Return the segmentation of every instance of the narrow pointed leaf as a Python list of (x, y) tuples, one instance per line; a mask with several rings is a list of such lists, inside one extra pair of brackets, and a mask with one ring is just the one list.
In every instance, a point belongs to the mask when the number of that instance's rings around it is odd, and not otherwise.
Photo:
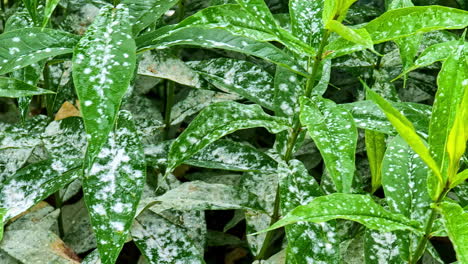
[(18, 98), (26, 96), (40, 95), (45, 94), (52, 94), (55, 92), (48, 90), (39, 88), (35, 86), (29, 84), (20, 80), (15, 79), (6, 77), (0, 77), (0, 97)]
[(243, 97), (268, 109), (274, 109), (273, 77), (267, 72), (260, 67), (250, 62), (225, 58), (219, 58), (210, 60), (195, 62), (190, 62), (189, 66), (211, 83), (222, 90), (236, 93)]
[(146, 166), (142, 147), (132, 119), (130, 113), (126, 111), (120, 111), (115, 130), (110, 133), (103, 147), (92, 164), (85, 168), (85, 176), (83, 180), (83, 187), (84, 197), (89, 213), (101, 258), (103, 264), (111, 264), (115, 262), (126, 239), (138, 205), (144, 185), (146, 170)]
[[(288, 242), (287, 259), (292, 263), (305, 263), (313, 261), (321, 261), (329, 263), (339, 263), (338, 252), (339, 247), (336, 229), (336, 224), (333, 220), (326, 223), (320, 224), (304, 222), (292, 224), (285, 227)], [(291, 160), (288, 166), (284, 165), (279, 168), (279, 172), (281, 176), (280, 183), (280, 197), (282, 214), (284, 215), (298, 206), (307, 204), (317, 197), (322, 196), (323, 192), (313, 176), (308, 173), (302, 162), (295, 160)]]
[(352, 185), (355, 169), (355, 152), (357, 141), (357, 129), (350, 113), (346, 110), (338, 106), (332, 101), (325, 99), (316, 99), (315, 101), (305, 98), (301, 98), (301, 113), (300, 115), (301, 123), (308, 128), (308, 132), (320, 151), (325, 163), (328, 172), (332, 178), (338, 192), (350, 193)]
[(443, 182), (442, 176), (439, 167), (435, 161), (430, 154), (428, 149), (421, 138), (417, 135), (413, 126), (411, 122), (388, 102), (379, 95), (373, 91), (368, 89), (368, 98), (375, 102), (384, 112), (388, 119), (392, 124), (398, 132), (399, 134), (409, 145), (421, 158), (429, 167), (437, 177), (440, 184)]
[(78, 44), (75, 48), (73, 58), (73, 78), (76, 91), (80, 100), (80, 107), (87, 133), (89, 137), (88, 154), (89, 163), (99, 151), (103, 143), (107, 140), (107, 136), (113, 127), (115, 119), (123, 97), (132, 79), (136, 59), (135, 50), (135, 43), (131, 36), (131, 26), (128, 20), (129, 14), (126, 6), (120, 5), (115, 8), (108, 6), (103, 7), (101, 11)]
[(418, 223), (410, 220), (400, 214), (395, 214), (385, 210), (370, 197), (366, 195), (336, 193), (316, 198), (309, 204), (297, 207), (286, 215), (280, 220), (266, 230), (271, 230), (291, 224), (304, 221), (318, 223), (328, 221), (334, 219), (344, 219), (358, 222), (369, 228), (387, 232), (395, 230), (410, 230), (420, 232), (420, 227)]
[(364, 46), (369, 49), (373, 49), (373, 43), (371, 38), (368, 32), (364, 29), (354, 29), (347, 27), (341, 23), (335, 20), (332, 20), (327, 23), (326, 28), (331, 31), (335, 32), (345, 39), (354, 43)]
[(37, 203), (41, 201), (79, 177), (78, 169), (82, 164), (80, 160), (71, 160), (49, 159), (25, 167), (19, 170), (13, 175), (4, 179), (0, 186), (0, 208), (8, 209), (5, 215), (5, 219), (9, 219), (25, 211)]
[(3, 238), (3, 234), (4, 230), (3, 225), (4, 227), (4, 220), (7, 210), (3, 208), (0, 208), (0, 225), (1, 223), (0, 232), (0, 242)]
[(60, 1), (61, 0), (46, 0), (46, 4), (44, 10), (43, 20), (42, 23), (42, 27), (46, 27), (47, 24), (52, 14)]
[(384, 154), (386, 146), (385, 141), (385, 135), (381, 133), (367, 130), (365, 132), (365, 138), (366, 152), (369, 163), (371, 174), (371, 192), (373, 193), (380, 187), (382, 182), (381, 171), (381, 167)]
[(258, 41), (247, 37), (234, 35), (224, 30), (216, 28), (211, 29), (196, 27), (186, 27), (175, 31), (171, 31), (170, 34), (152, 35), (155, 33), (148, 33), (149, 35), (143, 35), (141, 38), (137, 39), (138, 47), (143, 47), (161, 49), (177, 45), (190, 45), (208, 48), (216, 48), (234, 51), (258, 57), (274, 63), (302, 75), (307, 76), (306, 71), (296, 62), (292, 56), (288, 55), (283, 51), (270, 43)]
[(441, 210), (445, 226), (448, 233), (450, 239), (454, 246), (457, 255), (457, 259), (460, 263), (464, 263), (468, 262), (468, 212), (467, 212), (457, 204), (448, 202), (443, 202), (437, 207)]
[(168, 167), (167, 171), (171, 171), (177, 166), (211, 143), (224, 136), (237, 130), (258, 127), (264, 127), (272, 133), (277, 133), (288, 128), (286, 121), (280, 118), (270, 116), (263, 112), (260, 106), (256, 105), (245, 105), (233, 102), (219, 102), (211, 105), (203, 110), (190, 124), (179, 137), (175, 140), (171, 146), (168, 158)]
[(59, 55), (71, 53), (73, 51), (73, 47), (78, 43), (78, 37), (72, 34), (62, 31), (52, 29), (30, 28), (25, 28), (6, 32), (0, 35), (0, 75), (5, 74), (32, 64), (49, 57), (53, 57)]
[[(435, 97), (429, 129), (429, 136), (428, 141), (430, 150), (430, 154), (434, 157), (435, 162), (442, 172), (442, 183), (444, 184), (447, 179), (447, 175), (452, 173), (447, 171), (449, 164), (449, 156), (447, 150), (448, 139), (450, 131), (454, 125), (457, 114), (461, 114), (458, 110), (464, 110), (458, 107), (463, 98), (465, 88), (463, 84), (468, 78), (468, 73), (466, 69), (468, 65), (465, 58), (464, 42), (460, 41), (461, 42), (454, 53), (445, 60), (437, 79), (438, 89)], [(434, 176), (430, 176), (429, 181), (430, 192), (432, 197), (436, 197), (441, 192), (440, 185), (438, 188)]]

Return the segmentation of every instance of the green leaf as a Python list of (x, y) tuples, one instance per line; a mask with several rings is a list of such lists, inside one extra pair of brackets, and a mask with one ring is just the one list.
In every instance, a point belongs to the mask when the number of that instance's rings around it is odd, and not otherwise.
[(60, 1), (61, 0), (46, 0), (46, 4), (45, 6), (43, 19), (42, 24), (43, 29), (45, 27), (46, 27), (49, 20), (52, 14)]
[(129, 14), (126, 6), (120, 5), (115, 8), (108, 6), (103, 7), (101, 11), (75, 48), (73, 56), (73, 79), (76, 91), (79, 98), (81, 111), (88, 136), (87, 163), (91, 162), (100, 150), (113, 126), (122, 99), (132, 79), (135, 66), (135, 44), (131, 34), (131, 27), (128, 20)]
[(72, 34), (62, 31), (50, 29), (34, 28), (25, 28), (6, 32), (0, 35), (0, 59), (1, 63), (0, 70), (0, 75), (5, 74), (32, 64), (47, 58), (59, 55), (71, 53), (73, 47), (78, 43), (78, 37)]
[(237, 130), (258, 127), (264, 127), (272, 133), (277, 133), (288, 128), (286, 121), (280, 118), (270, 116), (263, 112), (260, 106), (256, 105), (245, 105), (233, 102), (222, 102), (213, 104), (206, 108), (197, 116), (177, 139), (172, 143), (168, 157), (168, 163), (166, 172), (169, 172), (199, 151), (211, 143), (224, 136)]
[(321, 41), (324, 26), (322, 20), (323, 0), (312, 1), (292, 0), (289, 3), (289, 12), (291, 21), (292, 33), (304, 42), (309, 44), (311, 46), (317, 48)]
[[(368, 98), (375, 102), (384, 112), (388, 119), (392, 124), (398, 132), (399, 134), (420, 157), (424, 161), (437, 177), (439, 183), (442, 184), (443, 180), (439, 167), (435, 161), (430, 154), (428, 149), (421, 138), (417, 135), (415, 130), (411, 122), (388, 102), (379, 95), (368, 88), (367, 92)], [(434, 196), (431, 197), (434, 199)]]
[(454, 178), (451, 183), (450, 188), (453, 188), (460, 184), (462, 184), (467, 178), (468, 180), (468, 169), (463, 170), (463, 171), (458, 173)]
[(42, 140), (47, 151), (52, 157), (70, 159), (81, 159), (84, 157), (86, 144), (86, 138), (83, 121), (80, 117), (70, 117), (65, 119), (51, 122), (45, 129), (44, 133), (42, 133)]
[[(399, 78), (404, 75), (416, 69), (428, 66), (438, 61), (442, 61), (448, 58), (450, 54), (454, 53), (459, 46), (459, 40), (455, 40), (451, 41), (435, 44), (428, 47), (423, 51), (410, 67), (405, 70), (397, 77), (395, 79)], [(468, 43), (464, 45), (468, 47)]]
[(130, 19), (130, 24), (133, 25), (132, 28), (133, 35), (137, 35), (140, 31), (144, 29), (156, 21), (167, 11), (173, 6), (178, 3), (178, 0), (149, 0), (144, 1), (136, 0), (123, 0), (122, 2), (128, 7), (132, 16)]
[(40, 95), (45, 94), (54, 94), (54, 92), (49, 90), (39, 88), (33, 85), (27, 83), (20, 80), (15, 79), (6, 77), (0, 77), (0, 97), (18, 98), (26, 96)]
[(365, 130), (365, 138), (366, 152), (369, 163), (371, 174), (371, 193), (374, 193), (381, 185), (382, 178), (381, 175), (381, 167), (384, 154), (386, 148), (385, 139), (385, 135), (381, 133), (368, 130)]
[[(233, 141), (220, 139), (210, 144), (184, 162), (186, 164), (199, 167), (217, 169), (240, 171), (272, 172), (276, 170), (277, 165), (276, 161), (266, 154), (248, 145)], [(154, 165), (164, 165), (167, 161), (167, 155), (172, 141), (165, 141), (155, 145), (149, 145), (145, 146), (145, 152), (147, 163)]]
[(364, 246), (365, 264), (377, 264), (386, 263), (397, 264), (401, 264), (405, 263), (402, 258), (403, 252), (400, 252), (398, 246), (399, 242), (398, 237), (394, 232), (381, 232), (377, 230), (366, 229), (364, 237)]
[(326, 168), (332, 178), (338, 192), (350, 193), (351, 191), (355, 168), (355, 152), (357, 141), (357, 129), (350, 113), (346, 110), (337, 105), (332, 101), (318, 97), (315, 101), (305, 98), (301, 98), (301, 110), (300, 119), (302, 124), (307, 126), (309, 134), (319, 149), (325, 163)]
[[(438, 89), (435, 97), (429, 129), (429, 136), (428, 140), (430, 153), (434, 158), (435, 162), (442, 172), (442, 179), (439, 179), (444, 185), (449, 174), (453, 173), (448, 171), (449, 164), (449, 156), (447, 150), (449, 134), (455, 122), (457, 114), (462, 114), (458, 110), (464, 110), (458, 107), (463, 98), (465, 88), (463, 84), (468, 78), (468, 72), (465, 70), (468, 65), (465, 59), (464, 43), (461, 40), (459, 45), (456, 50), (443, 64), (438, 76), (437, 81)], [(434, 200), (442, 190), (443, 185), (438, 187), (436, 179), (433, 175), (429, 175), (429, 186), (430, 193)]]
[(83, 187), (84, 197), (90, 216), (93, 229), (96, 235), (97, 243), (101, 258), (103, 264), (110, 264), (115, 262), (124, 243), (136, 212), (137, 206), (140, 199), (145, 180), (146, 168), (143, 151), (136, 129), (129, 112), (121, 110), (117, 121), (116, 129), (110, 133), (104, 145), (96, 157), (93, 163), (85, 168), (85, 176), (83, 180)]
[(464, 211), (458, 204), (449, 202), (444, 202), (437, 206), (441, 211), (446, 229), (448, 233), (450, 239), (454, 246), (457, 255), (457, 259), (460, 263), (464, 263), (468, 262), (468, 212)]
[[(266, 60), (272, 62), (299, 74), (306, 76), (308, 75), (305, 71), (292, 56), (288, 55), (283, 51), (270, 43), (258, 41), (247, 37), (234, 35), (224, 30), (216, 28), (210, 29), (190, 26), (170, 32), (169, 34), (164, 34), (157, 31), (144, 35), (137, 39), (138, 47), (162, 49), (177, 45), (190, 45), (208, 48), (217, 48), (239, 52), (258, 57)], [(169, 29), (165, 29), (167, 32)]]
[[(416, 6), (391, 10), (386, 12), (382, 15), (366, 24), (363, 28), (367, 30), (374, 44), (385, 42), (402, 38), (417, 34), (438, 30), (447, 29), (460, 29), (468, 26), (468, 11), (452, 8), (440, 6)], [(354, 45), (350, 42), (342, 38), (339, 38), (328, 45), (324, 50), (331, 51), (330, 58), (334, 58), (340, 56), (364, 49), (365, 47), (361, 45)]]
[(1, 208), (0, 209), (0, 221), (1, 225), (0, 230), (0, 242), (3, 238), (3, 233), (4, 219), (7, 212), (7, 209)]
[(65, 186), (72, 181), (78, 178), (79, 174), (77, 170), (81, 165), (81, 160), (76, 159), (72, 160), (49, 159), (29, 165), (19, 170), (13, 175), (4, 179), (0, 187), (0, 208), (4, 208), (8, 210), (5, 215), (5, 219), (9, 219), (25, 211), (29, 208)]
[(186, 228), (179, 226), (162, 216), (148, 210), (146, 210), (135, 219), (131, 230), (132, 236), (137, 246), (146, 257), (149, 263), (154, 264), (190, 263), (196, 264), (199, 263), (204, 263), (203, 258), (203, 253), (199, 251), (195, 245)]
[[(336, 230), (336, 222), (330, 222), (322, 224), (310, 223), (305, 222), (286, 226), (286, 234), (288, 243), (287, 258), (292, 263), (307, 263), (312, 261), (323, 261), (327, 263), (339, 263), (338, 253), (339, 245)], [(323, 193), (315, 179), (307, 171), (302, 162), (295, 160), (291, 160), (288, 166), (285, 164), (280, 167), (278, 172), (280, 175), (280, 198), (282, 214), (285, 215), (294, 208), (298, 206), (307, 204), (317, 197), (322, 196)]]
[(28, 11), (29, 14), (35, 23), (39, 22), (38, 21), (37, 15), (38, 4), (38, 0), (23, 0), (24, 5)]
[(245, 98), (266, 108), (270, 109), (274, 109), (273, 78), (270, 74), (260, 67), (250, 62), (225, 58), (214, 59), (196, 62), (190, 62), (189, 66), (193, 68), (199, 74), (219, 89), (228, 92), (234, 92)]
[(185, 211), (190, 210), (219, 210), (242, 209), (249, 209), (257, 211), (263, 211), (263, 209), (259, 203), (255, 200), (255, 195), (249, 192), (242, 191), (232, 186), (221, 184), (212, 184), (199, 181), (192, 181), (184, 183), (177, 187), (168, 191), (164, 194), (153, 199), (153, 200), (150, 204), (150, 209), (154, 212), (159, 213), (169, 209), (181, 210)]
[(318, 197), (308, 204), (297, 207), (286, 215), (280, 220), (264, 231), (271, 230), (291, 224), (304, 221), (318, 223), (328, 221), (334, 219), (344, 219), (358, 222), (369, 228), (386, 232), (397, 230), (409, 230), (417, 232), (421, 232), (420, 225), (416, 222), (408, 219), (402, 215), (388, 212), (379, 205), (370, 197), (366, 195), (335, 193), (329, 195)]
[[(351, 103), (341, 104), (340, 106), (351, 112), (358, 128), (369, 130), (386, 134), (395, 134), (396, 132), (391, 124), (386, 117), (384, 112), (374, 103), (370, 100), (363, 101), (359, 101)], [(423, 136), (427, 137), (429, 120), (431, 113), (431, 106), (421, 104), (406, 102), (391, 102), (392, 106), (405, 115), (414, 125), (417, 131)]]
[(368, 32), (364, 28), (358, 29), (354, 29), (347, 27), (341, 23), (335, 20), (332, 20), (327, 23), (326, 28), (333, 32), (335, 32), (345, 39), (352, 42), (363, 46), (369, 49), (373, 50), (373, 43), (371, 37)]

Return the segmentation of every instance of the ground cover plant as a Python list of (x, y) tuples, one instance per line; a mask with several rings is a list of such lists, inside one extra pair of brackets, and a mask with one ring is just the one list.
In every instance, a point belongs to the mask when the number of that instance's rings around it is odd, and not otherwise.
[(22, 0), (0, 0), (0, 221), (0, 263), (104, 263), (461, 263), (468, 263), (468, 196), (466, 143), (468, 139), (468, 64), (466, 34), (468, 23), (468, 3), (463, 0), (133, 0)]

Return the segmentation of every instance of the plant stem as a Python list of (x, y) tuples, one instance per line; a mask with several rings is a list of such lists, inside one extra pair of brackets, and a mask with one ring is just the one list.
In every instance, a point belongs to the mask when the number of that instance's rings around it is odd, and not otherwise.
[[(307, 79), (306, 88), (304, 96), (309, 97), (311, 95), (313, 88), (316, 84), (316, 76), (319, 70), (321, 63), (322, 59), (323, 51), (327, 43), (330, 32), (326, 30), (323, 36), (313, 64), (311, 73)], [(287, 148), (283, 159), (287, 162), (292, 159), (293, 150), (301, 130), (301, 126), (299, 118), (296, 118), (293, 125), (293, 130), (288, 139)], [(267, 232), (261, 249), (256, 259), (260, 260), (269, 257), (267, 253), (274, 239), (276, 230), (272, 230)], [(280, 215), (279, 214), (280, 196), (279, 191), (280, 189), (278, 184), (276, 192), (274, 205), (274, 209), (272, 217), (270, 222), (270, 226), (279, 220)]]
[(179, 0), (178, 5), (178, 20), (179, 22), (182, 21), (185, 15), (185, 0)]
[(174, 96), (174, 82), (168, 80), (166, 84), (166, 95), (165, 114), (165, 139), (168, 139), (169, 137), (171, 122), (171, 113), (173, 104)]
[(62, 207), (63, 202), (59, 191), (58, 191), (54, 193), (55, 203), (55, 207), (60, 210), (57, 221), (58, 221), (58, 224), (59, 236), (62, 237), (64, 236), (63, 219), (62, 210), (61, 206)]
[[(435, 208), (431, 208), (431, 212), (428, 220), (426, 223), (425, 232), (424, 234), (419, 241), (416, 249), (414, 254), (411, 258), (410, 256), (409, 264), (416, 264), (423, 254), (426, 247), (426, 245), (430, 237), (430, 234), (432, 230), (432, 227), (437, 216)], [(447, 183), (447, 185), (441, 193), (435, 203), (437, 204), (441, 202), (450, 189)]]

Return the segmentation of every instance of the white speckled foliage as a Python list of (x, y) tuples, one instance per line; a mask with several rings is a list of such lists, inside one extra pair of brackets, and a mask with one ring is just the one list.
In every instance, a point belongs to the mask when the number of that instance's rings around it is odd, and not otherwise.
[(415, 264), (464, 263), (468, 261), (467, 236), (468, 180), (468, 47), (466, 39), (468, 7), (464, 0), (116, 0), (0, 0), (0, 224), (0, 264), (121, 264), (206, 264), (229, 263), (282, 264)]

